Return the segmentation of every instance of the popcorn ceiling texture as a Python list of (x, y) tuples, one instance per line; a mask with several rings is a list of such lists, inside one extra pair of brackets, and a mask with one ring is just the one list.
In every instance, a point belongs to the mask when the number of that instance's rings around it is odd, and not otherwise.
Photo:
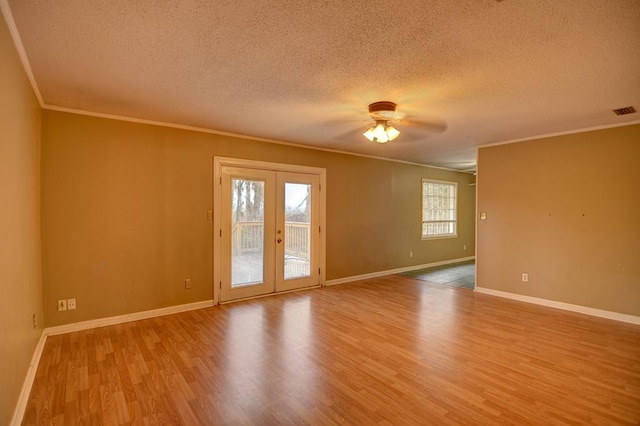
[[(590, 127), (637, 121), (638, 114), (618, 117), (610, 110), (631, 105), (640, 108), (640, 3), (636, 0), (496, 0), (310, 1), (246, 1), (68, 0), (60, 3), (38, 0), (12, 0), (8, 2), (45, 105), (173, 123), (434, 165), (463, 169), (473, 167), (477, 145)], [(408, 120), (422, 121), (420, 126), (397, 126), (403, 132), (395, 142), (384, 145), (372, 144), (363, 137), (368, 103), (381, 100), (395, 101)]]

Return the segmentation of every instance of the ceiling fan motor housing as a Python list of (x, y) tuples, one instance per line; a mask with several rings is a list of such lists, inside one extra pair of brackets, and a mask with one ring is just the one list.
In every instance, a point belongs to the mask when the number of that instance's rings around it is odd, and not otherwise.
[(396, 107), (396, 105), (394, 102), (386, 101), (379, 101), (370, 104), (368, 108), (370, 116), (376, 121), (381, 120), (389, 120), (393, 119)]

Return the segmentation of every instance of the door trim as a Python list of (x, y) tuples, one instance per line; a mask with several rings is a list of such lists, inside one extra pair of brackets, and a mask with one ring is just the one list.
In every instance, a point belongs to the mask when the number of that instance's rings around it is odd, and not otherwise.
[(213, 156), (213, 179), (212, 183), (213, 215), (212, 240), (213, 246), (213, 281), (212, 285), (213, 293), (213, 301), (214, 305), (220, 304), (220, 295), (222, 255), (220, 236), (222, 231), (221, 210), (221, 189), (222, 167), (237, 167), (282, 172), (305, 173), (319, 176), (320, 184), (320, 191), (319, 195), (320, 205), (319, 219), (320, 233), (319, 264), (320, 270), (319, 285), (324, 286), (326, 282), (326, 169), (316, 167), (278, 163)]

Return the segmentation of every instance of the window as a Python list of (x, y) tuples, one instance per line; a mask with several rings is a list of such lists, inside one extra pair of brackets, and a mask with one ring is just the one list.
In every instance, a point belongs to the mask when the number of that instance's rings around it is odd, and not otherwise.
[(422, 179), (422, 239), (432, 238), (453, 237), (457, 237), (457, 183), (453, 182), (445, 182)]

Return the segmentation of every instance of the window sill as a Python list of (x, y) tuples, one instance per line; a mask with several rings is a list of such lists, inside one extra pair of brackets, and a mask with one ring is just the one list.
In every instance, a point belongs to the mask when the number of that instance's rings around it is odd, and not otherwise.
[(428, 240), (447, 239), (458, 238), (457, 234), (453, 235), (448, 235), (428, 236), (422, 236), (421, 240), (426, 241), (424, 240)]

